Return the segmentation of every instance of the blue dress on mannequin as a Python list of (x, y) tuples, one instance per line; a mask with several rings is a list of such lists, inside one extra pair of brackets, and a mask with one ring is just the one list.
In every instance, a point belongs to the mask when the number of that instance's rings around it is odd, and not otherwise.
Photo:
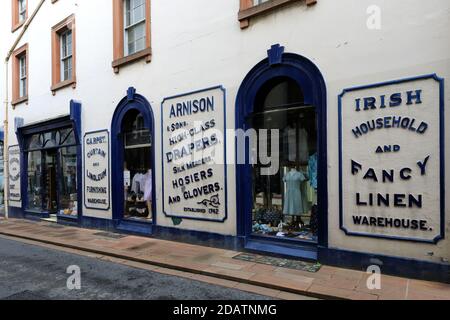
[(302, 200), (301, 183), (307, 180), (304, 174), (294, 169), (293, 169), (287, 173), (283, 179), (286, 184), (286, 187), (284, 201), (284, 207), (283, 214), (288, 215), (295, 215), (295, 216), (303, 214), (306, 211)]

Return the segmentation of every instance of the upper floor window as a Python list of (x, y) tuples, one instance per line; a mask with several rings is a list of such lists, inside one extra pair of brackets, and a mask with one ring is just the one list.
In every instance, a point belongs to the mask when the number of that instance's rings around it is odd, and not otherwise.
[(112, 64), (115, 72), (119, 73), (119, 68), (126, 64), (141, 59), (145, 59), (147, 63), (151, 61), (150, 32), (150, 0), (113, 0), (113, 13), (114, 57)]
[(12, 63), (12, 105), (14, 106), (27, 101), (28, 99), (28, 46), (27, 44), (14, 51), (13, 56)]
[(61, 53), (61, 62), (60, 60), (61, 66), (60, 65), (61, 73), (61, 81), (66, 81), (72, 79), (72, 69), (73, 71), (72, 64), (73, 55), (72, 46), (72, 30), (66, 30), (60, 35)]
[(145, 49), (146, 32), (145, 31), (146, 22), (145, 9), (145, 0), (125, 0), (125, 26), (124, 31), (125, 41), (125, 54), (128, 55), (133, 54), (144, 49)]
[[(300, 1), (298, 0), (240, 0), (240, 9), (238, 19), (240, 22), (241, 29), (248, 28), (250, 21), (250, 19), (259, 15), (264, 14), (270, 11), (293, 2)], [(306, 0), (306, 5), (309, 6), (316, 4), (318, 0)]]
[(19, 97), (22, 98), (26, 96), (27, 94), (27, 60), (26, 53), (19, 58)]
[(27, 10), (28, 6), (28, 1), (26, 0), (12, 0), (12, 30), (13, 32), (21, 27), (25, 22), (28, 16)]
[(76, 87), (76, 43), (75, 16), (71, 15), (52, 28), (52, 84), (51, 89), (54, 95), (58, 90), (68, 86)]
[(19, 21), (20, 23), (26, 20), (27, 10), (27, 0), (18, 0), (19, 4), (19, 13), (18, 11), (19, 17)]

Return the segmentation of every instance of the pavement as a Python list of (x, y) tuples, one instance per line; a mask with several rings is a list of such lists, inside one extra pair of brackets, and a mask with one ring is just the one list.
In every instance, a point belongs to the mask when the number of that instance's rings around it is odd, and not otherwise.
[(381, 289), (368, 290), (366, 283), (369, 275), (364, 272), (327, 266), (322, 266), (318, 272), (310, 272), (234, 259), (240, 252), (143, 237), (106, 233), (94, 230), (63, 226), (50, 223), (16, 219), (0, 220), (0, 235), (69, 250), (94, 254), (101, 258), (113, 259), (127, 265), (190, 279), (279, 299), (301, 299), (307, 297), (326, 299), (385, 300), (450, 300), (450, 284), (403, 278), (385, 275), (381, 275)]

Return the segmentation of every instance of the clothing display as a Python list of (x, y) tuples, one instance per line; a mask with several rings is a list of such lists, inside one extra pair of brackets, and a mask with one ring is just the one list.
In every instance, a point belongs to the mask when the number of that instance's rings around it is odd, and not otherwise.
[(283, 214), (288, 215), (300, 215), (306, 211), (306, 209), (304, 206), (304, 202), (301, 187), (301, 183), (306, 180), (305, 175), (295, 169), (290, 170), (282, 180), (286, 183), (285, 198), (284, 205)]
[(132, 192), (137, 193), (144, 192), (145, 186), (145, 175), (143, 174), (138, 173), (134, 175), (132, 180), (131, 189)]
[(131, 180), (131, 187), (125, 187), (126, 195), (126, 200), (125, 215), (129, 215), (135, 217), (146, 218), (149, 216), (150, 208), (150, 202), (152, 198), (152, 171), (148, 170), (146, 174), (136, 173)]
[(298, 143), (299, 149), (299, 162), (302, 163), (307, 163), (309, 158), (308, 136), (308, 134), (304, 127), (299, 130), (299, 139)]
[(152, 199), (152, 171), (150, 170), (148, 170), (143, 179), (144, 183), (144, 200), (147, 201), (151, 201)]
[(287, 156), (287, 161), (292, 162), (307, 163), (309, 158), (308, 134), (304, 127), (299, 129), (289, 126), (284, 132), (284, 136), (283, 151)]
[(297, 132), (296, 128), (288, 127), (287, 132), (288, 160), (293, 162), (296, 161), (297, 155)]
[(124, 218), (127, 219), (151, 221), (152, 217), (152, 187), (153, 183), (151, 167), (152, 167), (151, 157), (152, 151), (152, 139), (149, 128), (145, 127), (145, 122), (143, 117), (138, 111), (134, 110), (128, 113), (123, 120), (124, 140), (124, 195), (125, 199), (124, 204)]
[(317, 153), (315, 153), (309, 157), (308, 164), (308, 175), (311, 187), (317, 190)]
[[(317, 241), (317, 146), (317, 114), (312, 106), (288, 104), (275, 109), (276, 103), (271, 99), (270, 108), (266, 111), (262, 105), (249, 120), (251, 127), (257, 130), (262, 129), (270, 130), (277, 129), (280, 133), (278, 143), (279, 148), (272, 150), (272, 156), (278, 157), (278, 161), (281, 169), (271, 176), (263, 175), (261, 169), (267, 166), (258, 162), (253, 167), (253, 189), (252, 232), (260, 236), (311, 241)], [(258, 141), (266, 141), (267, 138), (258, 134)], [(279, 93), (281, 98), (284, 93)]]

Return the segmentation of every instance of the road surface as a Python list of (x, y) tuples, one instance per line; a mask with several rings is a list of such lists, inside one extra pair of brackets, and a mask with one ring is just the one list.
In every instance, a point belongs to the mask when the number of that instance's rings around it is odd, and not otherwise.
[[(196, 281), (131, 267), (124, 265), (23, 243), (5, 239), (0, 237), (0, 299), (7, 300), (72, 300), (76, 299), (101, 300), (107, 299), (118, 300), (182, 300), (186, 299), (201, 300), (264, 300), (270, 298), (254, 294)], [(67, 285), (67, 279), (73, 275), (66, 273), (69, 266), (78, 266), (80, 271), (81, 290), (68, 290)], [(77, 285), (76, 278), (72, 277), (70, 283), (73, 287)]]

